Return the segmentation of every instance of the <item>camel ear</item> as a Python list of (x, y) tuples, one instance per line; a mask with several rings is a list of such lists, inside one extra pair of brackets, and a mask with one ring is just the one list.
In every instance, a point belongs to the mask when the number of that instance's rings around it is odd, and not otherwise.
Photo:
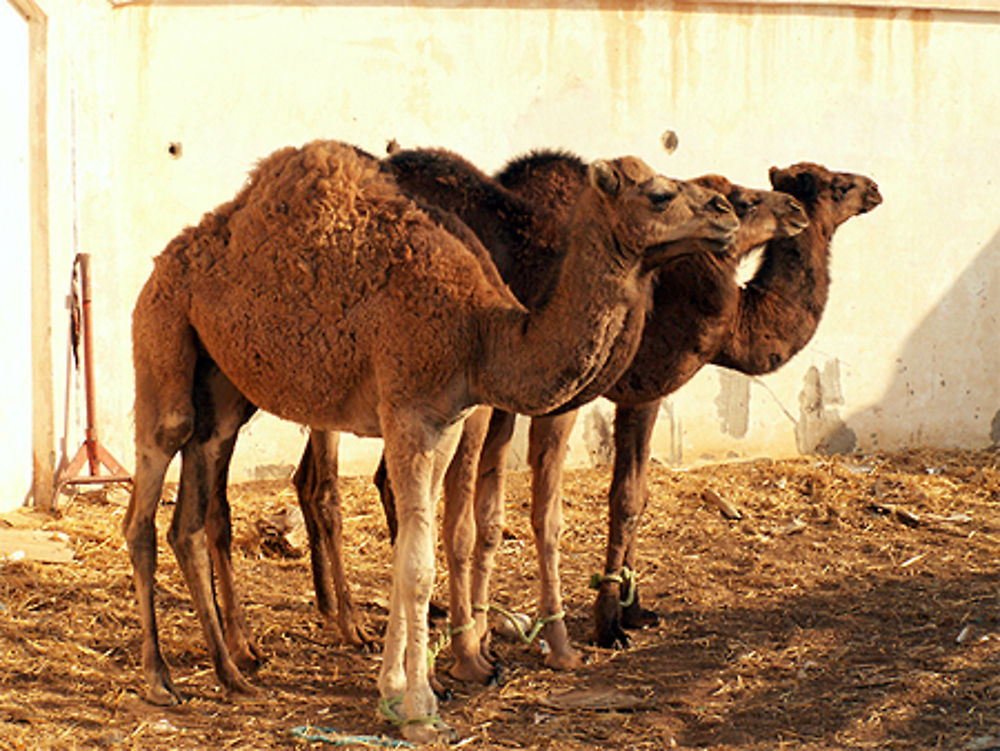
[(618, 193), (621, 187), (621, 180), (616, 169), (608, 162), (604, 160), (598, 160), (589, 164), (588, 171), (588, 179), (591, 185), (603, 192), (609, 195), (614, 195)]

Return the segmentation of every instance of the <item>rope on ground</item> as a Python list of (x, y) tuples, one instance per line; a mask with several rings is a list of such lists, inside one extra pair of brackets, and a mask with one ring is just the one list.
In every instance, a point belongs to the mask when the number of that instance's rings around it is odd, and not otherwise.
[(414, 748), (414, 745), (406, 741), (387, 738), (383, 736), (360, 735), (345, 733), (330, 727), (322, 727), (306, 725), (292, 728), (289, 732), (295, 737), (310, 742), (323, 742), (338, 746), (359, 746), (373, 748)]
[(543, 628), (550, 623), (564, 619), (566, 611), (560, 611), (552, 615), (544, 617), (539, 616), (533, 621), (529, 630), (525, 633), (515, 613), (501, 606), (493, 604), (486, 605), (478, 604), (472, 606), (474, 611), (485, 612), (494, 611), (505, 617), (514, 628), (524, 644), (529, 645), (535, 640)]

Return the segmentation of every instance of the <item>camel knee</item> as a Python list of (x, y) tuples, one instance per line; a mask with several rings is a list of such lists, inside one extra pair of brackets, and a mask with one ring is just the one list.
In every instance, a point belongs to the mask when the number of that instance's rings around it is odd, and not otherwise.
[(502, 541), (502, 525), (498, 523), (493, 523), (488, 522), (481, 522), (477, 525), (476, 536), (476, 548), (480, 551), (489, 554), (495, 553), (499, 548)]
[(190, 438), (194, 432), (195, 420), (193, 409), (171, 411), (159, 419), (154, 435), (156, 446), (168, 456), (173, 456)]

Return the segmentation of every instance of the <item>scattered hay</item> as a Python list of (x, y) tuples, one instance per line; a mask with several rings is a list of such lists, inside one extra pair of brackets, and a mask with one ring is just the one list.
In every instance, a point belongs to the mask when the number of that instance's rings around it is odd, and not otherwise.
[[(672, 746), (741, 749), (806, 748), (973, 749), (1000, 745), (1000, 650), (997, 552), (1000, 541), (1000, 458), (996, 452), (912, 452), (901, 454), (749, 462), (678, 471), (654, 466), (650, 478), (650, 502), (641, 531), (638, 569), (642, 602), (662, 615), (660, 626), (634, 634), (632, 649), (618, 652), (583, 646), (589, 664), (572, 675), (543, 669), (539, 649), (496, 638), (508, 681), (499, 689), (453, 685), (457, 698), (441, 708), (471, 748), (658, 749)], [(232, 487), (236, 568), (251, 624), (270, 660), (252, 680), (260, 690), (255, 697), (231, 702), (218, 689), (190, 601), (172, 554), (162, 543), (173, 506), (160, 508), (159, 622), (164, 650), (177, 683), (192, 699), (176, 709), (155, 708), (141, 700), (140, 632), (131, 583), (131, 569), (120, 531), (126, 503), (119, 492), (80, 495), (60, 515), (39, 518), (42, 529), (68, 535), (76, 560), (60, 565), (21, 561), (0, 563), (0, 748), (300, 748), (310, 744), (290, 736), (295, 726), (315, 725), (368, 736), (391, 732), (374, 714), (378, 658), (340, 644), (315, 613), (307, 561), (268, 556), (258, 523), (282, 513), (295, 496), (287, 483), (272, 481)], [(585, 645), (590, 629), (589, 575), (603, 566), (608, 470), (567, 473), (562, 568), (568, 627), (575, 643)], [(356, 599), (377, 632), (385, 628), (390, 552), (377, 495), (365, 479), (347, 477), (342, 484), (349, 565)], [(493, 592), (497, 604), (534, 615), (537, 592), (526, 474), (509, 482), (508, 522)], [(439, 561), (438, 602), (446, 597), (445, 567)]]

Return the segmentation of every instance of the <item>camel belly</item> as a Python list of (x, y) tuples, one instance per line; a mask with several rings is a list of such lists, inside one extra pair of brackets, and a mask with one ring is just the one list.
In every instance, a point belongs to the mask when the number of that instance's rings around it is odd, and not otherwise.
[(192, 301), (191, 322), (209, 355), (246, 398), (259, 408), (282, 418), (318, 429), (346, 431), (365, 436), (381, 436), (378, 408), (379, 398), (370, 361), (357, 340), (364, 338), (341, 320), (334, 323), (319, 317), (313, 325), (303, 324), (303, 316), (290, 309), (219, 305), (217, 297), (210, 305), (199, 305), (197, 299)]

